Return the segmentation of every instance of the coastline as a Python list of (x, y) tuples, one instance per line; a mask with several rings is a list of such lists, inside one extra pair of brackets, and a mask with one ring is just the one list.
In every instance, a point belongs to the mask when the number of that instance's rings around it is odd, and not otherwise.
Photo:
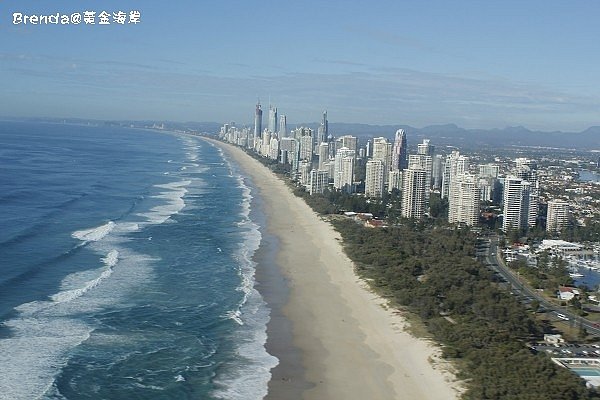
[[(267, 350), (281, 361), (273, 370), (267, 399), (363, 399), (367, 398), (386, 399), (403, 398), (426, 399), (457, 399), (461, 387), (455, 377), (445, 370), (437, 348), (427, 340), (416, 338), (406, 332), (406, 321), (399, 313), (386, 308), (384, 300), (369, 290), (366, 284), (355, 275), (352, 263), (343, 252), (339, 235), (330, 224), (324, 221), (301, 199), (296, 197), (285, 184), (267, 168), (235, 146), (213, 140), (206, 139), (222, 149), (254, 183), (265, 211), (267, 239), (257, 253), (257, 288), (263, 293), (272, 310), (268, 331)], [(276, 266), (263, 265), (274, 256)], [(281, 276), (277, 277), (271, 268), (277, 268)]]

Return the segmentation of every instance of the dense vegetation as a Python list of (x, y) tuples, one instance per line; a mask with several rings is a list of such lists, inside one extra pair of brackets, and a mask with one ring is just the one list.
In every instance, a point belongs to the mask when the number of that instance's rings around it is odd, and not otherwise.
[(474, 237), (468, 230), (447, 229), (423, 224), (406, 225), (382, 229), (368, 229), (348, 220), (335, 220), (334, 225), (343, 236), (346, 252), (355, 261), (358, 273), (371, 282), (373, 286), (392, 301), (419, 315), (436, 341), (442, 344), (443, 354), (450, 359), (458, 359), (468, 388), (464, 399), (512, 399), (516, 400), (581, 399), (595, 398), (595, 394), (587, 390), (582, 380), (563, 368), (556, 366), (547, 356), (531, 354), (524, 342), (542, 334), (542, 328), (514, 298), (492, 285), (490, 272), (473, 259)]

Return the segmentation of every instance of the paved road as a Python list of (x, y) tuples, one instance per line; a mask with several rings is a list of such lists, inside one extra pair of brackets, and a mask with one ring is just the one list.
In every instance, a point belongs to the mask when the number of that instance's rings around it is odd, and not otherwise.
[(543, 308), (544, 307), (549, 312), (553, 313), (557, 320), (560, 321), (556, 316), (557, 312), (568, 317), (570, 321), (561, 321), (578, 327), (580, 323), (586, 329), (589, 334), (596, 336), (600, 336), (600, 328), (595, 323), (577, 315), (565, 308), (559, 307), (548, 301), (536, 291), (523, 283), (519, 278), (518, 274), (508, 268), (502, 259), (500, 250), (498, 244), (498, 237), (495, 235), (483, 240), (489, 240), (489, 246), (485, 252), (478, 252), (479, 257), (483, 259), (489, 267), (500, 274), (512, 287), (512, 292), (523, 297), (537, 300)]

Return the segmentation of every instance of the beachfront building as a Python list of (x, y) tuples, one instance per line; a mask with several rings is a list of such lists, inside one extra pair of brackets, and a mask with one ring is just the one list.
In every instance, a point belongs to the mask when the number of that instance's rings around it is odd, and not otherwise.
[(300, 160), (312, 160), (313, 150), (313, 137), (310, 135), (304, 135), (299, 137), (299, 156)]
[(309, 185), (310, 179), (311, 163), (308, 161), (304, 160), (300, 160), (298, 169), (298, 173), (300, 184), (306, 187), (307, 186)]
[(322, 194), (328, 186), (329, 178), (329, 172), (326, 170), (319, 170), (313, 169), (310, 173), (310, 183), (308, 188), (310, 195), (317, 194), (315, 193)]
[(279, 141), (276, 137), (272, 137), (270, 143), (269, 154), (269, 158), (273, 160), (277, 160), (279, 157)]
[(380, 160), (369, 160), (366, 164), (365, 187), (365, 195), (369, 197), (381, 197), (383, 193), (384, 181), (384, 163)]
[(402, 178), (402, 190), (401, 213), (402, 217), (407, 218), (421, 219), (425, 214), (427, 205), (425, 196), (426, 182), (426, 171), (421, 169), (412, 169), (408, 168), (403, 171)]
[(355, 161), (355, 151), (343, 147), (337, 150), (334, 162), (334, 188), (345, 191), (348, 193), (353, 193), (353, 188), (354, 169)]
[(551, 232), (560, 232), (567, 227), (570, 215), (569, 210), (569, 204), (563, 200), (558, 199), (549, 201), (548, 200), (546, 231)]

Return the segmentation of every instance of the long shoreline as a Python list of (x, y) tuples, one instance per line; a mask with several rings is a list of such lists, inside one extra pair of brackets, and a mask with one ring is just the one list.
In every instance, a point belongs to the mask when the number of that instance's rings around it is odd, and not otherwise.
[[(365, 283), (355, 275), (352, 263), (343, 252), (338, 233), (310, 209), (306, 203), (292, 194), (289, 188), (267, 168), (235, 146), (208, 139), (223, 150), (253, 182), (259, 193), (266, 217), (266, 230), (273, 238), (257, 254), (257, 288), (261, 290), (272, 309), (272, 321), (269, 325), (268, 351), (280, 359), (280, 364), (273, 370), (267, 399), (397, 399), (401, 398), (422, 399), (456, 399), (461, 388), (454, 376), (443, 368), (443, 361), (439, 361), (439, 350), (428, 341), (411, 336), (405, 331), (406, 321), (398, 313), (385, 308), (385, 301), (368, 290)], [(277, 282), (261, 262), (272, 257), (263, 257), (268, 251), (275, 251), (276, 267), (290, 288), (273, 287)], [(279, 288), (287, 292), (287, 299), (275, 293)], [(274, 304), (272, 299), (279, 299), (280, 304)]]

